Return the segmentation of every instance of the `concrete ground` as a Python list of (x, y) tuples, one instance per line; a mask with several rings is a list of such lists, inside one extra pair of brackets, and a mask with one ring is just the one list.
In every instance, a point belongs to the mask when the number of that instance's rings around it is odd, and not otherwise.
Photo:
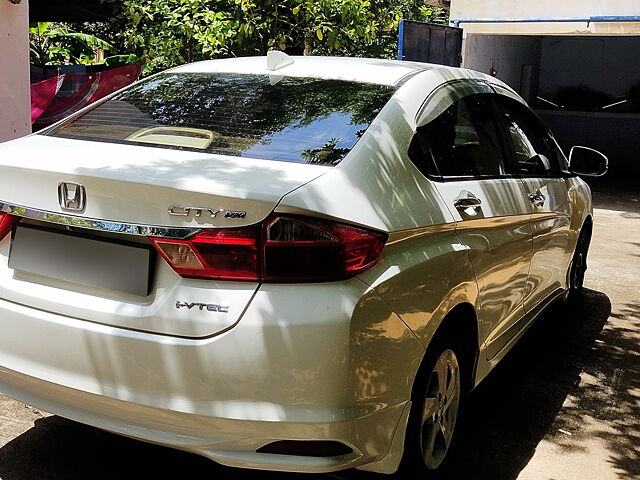
[[(640, 295), (640, 194), (627, 193), (623, 190), (595, 186), (596, 218), (583, 304), (568, 315), (557, 309), (549, 312), (534, 326), (523, 340), (468, 399), (466, 413), (460, 420), (458, 451), (445, 478), (460, 480), (615, 480), (640, 478)], [(200, 457), (127, 439), (60, 418), (0, 396), (0, 480), (13, 480), (122, 478), (143, 475), (147, 478), (218, 478), (242, 474), (247, 480), (300, 479), (312, 476), (238, 470), (219, 466)], [(339, 474), (319, 475), (313, 478), (384, 479), (389, 477), (348, 470)]]

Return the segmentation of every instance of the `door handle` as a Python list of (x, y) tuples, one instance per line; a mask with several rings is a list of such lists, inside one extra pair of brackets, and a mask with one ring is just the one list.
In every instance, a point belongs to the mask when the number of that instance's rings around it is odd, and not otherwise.
[(482, 203), (480, 199), (476, 197), (473, 193), (465, 190), (460, 192), (458, 197), (454, 199), (453, 203), (455, 208), (459, 210), (465, 210), (469, 208), (476, 209), (480, 207)]
[(529, 197), (530, 202), (536, 207), (540, 207), (544, 206), (544, 205), (546, 198), (544, 195), (539, 192), (535, 192), (530, 194)]

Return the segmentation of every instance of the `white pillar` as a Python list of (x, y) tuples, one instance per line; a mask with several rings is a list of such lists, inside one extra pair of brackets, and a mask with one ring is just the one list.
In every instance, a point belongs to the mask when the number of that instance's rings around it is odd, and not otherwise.
[(0, 0), (0, 142), (23, 136), (31, 132), (30, 109), (30, 95), (28, 19), (28, 0)]

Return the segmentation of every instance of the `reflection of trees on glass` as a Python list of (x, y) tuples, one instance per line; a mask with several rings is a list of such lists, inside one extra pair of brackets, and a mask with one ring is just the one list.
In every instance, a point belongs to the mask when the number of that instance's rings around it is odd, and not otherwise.
[[(209, 73), (163, 74), (152, 78), (125, 91), (54, 134), (95, 140), (137, 143), (132, 136), (146, 128), (162, 126), (191, 128), (215, 133), (213, 141), (205, 149), (214, 153), (330, 165), (337, 164), (350, 150), (394, 92), (394, 88), (386, 86), (334, 80), (306, 78), (271, 78), (267, 75), (252, 75)], [(173, 139), (175, 144), (161, 146), (169, 148), (192, 149), (188, 143)]]
[(299, 156), (308, 163), (312, 164), (329, 165), (334, 165), (340, 162), (349, 151), (349, 148), (337, 148), (338, 139), (333, 138), (322, 147), (317, 149), (308, 149), (303, 151)]

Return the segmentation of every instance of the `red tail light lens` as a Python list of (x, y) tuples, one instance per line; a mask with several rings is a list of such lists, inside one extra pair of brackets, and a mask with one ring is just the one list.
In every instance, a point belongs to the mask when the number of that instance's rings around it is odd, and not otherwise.
[(278, 215), (269, 218), (261, 225), (235, 229), (216, 229), (204, 230), (188, 240), (151, 239), (156, 248), (178, 274), (185, 277), (276, 282), (303, 282), (340, 280), (354, 276), (371, 267), (378, 261), (387, 238), (386, 234), (335, 222), (298, 216)]
[(10, 233), (13, 226), (19, 219), (18, 217), (5, 213), (0, 213), (0, 240), (2, 240)]
[(255, 226), (249, 228), (204, 230), (188, 240), (172, 240), (152, 238), (152, 242), (159, 252), (178, 274), (184, 277), (236, 280), (259, 280), (259, 263), (258, 246), (259, 228)]
[(279, 216), (266, 222), (264, 248), (264, 280), (273, 282), (302, 281), (327, 281), (348, 278), (365, 270), (377, 262), (386, 240), (386, 235), (356, 227), (329, 221), (289, 216)]

